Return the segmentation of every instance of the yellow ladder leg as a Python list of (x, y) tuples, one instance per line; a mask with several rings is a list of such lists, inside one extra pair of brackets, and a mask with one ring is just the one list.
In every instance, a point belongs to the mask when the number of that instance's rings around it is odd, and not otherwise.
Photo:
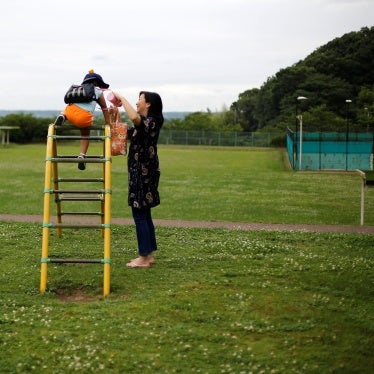
[(110, 125), (105, 125), (105, 129), (104, 133), (105, 137), (104, 144), (104, 154), (105, 158), (104, 169), (104, 189), (105, 193), (104, 200), (104, 260), (103, 293), (106, 297), (110, 292), (110, 274), (111, 238), (111, 227), (110, 229), (111, 221), (111, 148), (110, 129)]
[(51, 184), (52, 164), (51, 157), (52, 159), (53, 145), (54, 125), (50, 124), (48, 131), (47, 145), (46, 152), (45, 179), (44, 196), (43, 219), (42, 245), (41, 262), (41, 272), (40, 287), (40, 291), (44, 293), (46, 290), (47, 278), (48, 256), (49, 239), (50, 229), (50, 196)]

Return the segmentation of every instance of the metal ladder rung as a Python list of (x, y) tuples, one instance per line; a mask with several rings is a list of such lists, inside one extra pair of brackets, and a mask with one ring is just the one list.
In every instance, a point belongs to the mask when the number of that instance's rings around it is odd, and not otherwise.
[[(62, 125), (60, 126), (53, 125), (55, 126), (55, 131), (56, 129), (60, 130), (73, 129), (79, 131), (79, 128), (67, 121)], [(103, 130), (105, 129), (105, 125), (100, 125), (97, 124), (90, 126), (90, 129), (93, 130)]]
[(59, 178), (53, 181), (56, 183), (61, 182), (104, 182), (104, 178)]
[(80, 194), (104, 194), (105, 192), (105, 191), (101, 189), (97, 190), (71, 190), (57, 189), (59, 190), (54, 190), (50, 191), (53, 193), (62, 194), (64, 193), (69, 194), (75, 194), (73, 193)]
[(91, 136), (73, 135), (54, 135), (54, 139), (74, 140), (86, 139), (93, 140), (105, 140), (106, 137), (104, 136)]
[(50, 263), (102, 263), (102, 260), (98, 259), (80, 259), (68, 258), (64, 259), (54, 258), (49, 258), (48, 261)]
[(57, 214), (57, 216), (72, 215), (78, 215), (95, 216), (104, 216), (104, 213), (98, 212), (79, 212), (67, 211), (65, 212), (61, 212)]
[(102, 229), (104, 228), (103, 225), (99, 224), (100, 225), (96, 225), (90, 224), (92, 225), (86, 224), (73, 224), (65, 223), (67, 224), (62, 223), (60, 224), (52, 224), (52, 226), (50, 227), (57, 228), (77, 228), (96, 229)]
[[(72, 158), (76, 160), (78, 156), (74, 155), (58, 155), (57, 153), (56, 157), (59, 158), (70, 158), (68, 159)], [(104, 156), (102, 155), (86, 155), (84, 159), (85, 160), (91, 159), (94, 158), (104, 158)]]
[(96, 157), (86, 157), (83, 159), (79, 159), (78, 161), (78, 157), (64, 157), (58, 156), (56, 157), (52, 157), (51, 160), (52, 162), (69, 163), (77, 163), (81, 162), (88, 163), (102, 163), (107, 161), (106, 159), (100, 156)]
[(84, 197), (76, 196), (71, 196), (67, 197), (60, 197), (54, 200), (57, 202), (64, 201), (104, 201), (104, 198), (99, 196), (97, 197), (88, 196)]

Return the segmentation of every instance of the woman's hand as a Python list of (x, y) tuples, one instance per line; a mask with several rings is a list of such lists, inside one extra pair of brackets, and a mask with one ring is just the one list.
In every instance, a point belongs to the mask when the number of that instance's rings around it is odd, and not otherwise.
[(120, 100), (125, 111), (128, 117), (136, 126), (140, 124), (141, 122), (141, 118), (136, 109), (134, 109), (124, 96), (123, 96), (118, 93), (113, 91), (114, 96), (119, 100)]

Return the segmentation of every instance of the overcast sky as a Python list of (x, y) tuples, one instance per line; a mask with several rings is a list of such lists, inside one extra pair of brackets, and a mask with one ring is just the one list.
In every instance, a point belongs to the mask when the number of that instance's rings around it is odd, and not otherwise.
[(241, 92), (260, 86), (278, 71), (303, 59), (316, 49), (335, 38), (374, 24), (374, 0), (128, 0), (7, 0), (2, 2), (0, 14), (0, 82), (0, 109), (13, 110), (53, 110), (63, 108), (63, 96), (70, 84), (79, 83), (90, 68), (94, 68), (114, 90), (119, 91), (134, 105), (140, 90), (156, 91), (162, 96), (165, 111), (190, 111), (221, 110), (225, 104), (228, 108)]

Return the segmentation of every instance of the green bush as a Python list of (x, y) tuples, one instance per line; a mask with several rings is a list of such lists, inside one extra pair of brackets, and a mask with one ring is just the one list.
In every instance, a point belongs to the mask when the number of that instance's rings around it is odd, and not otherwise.
[(10, 135), (11, 141), (17, 143), (22, 144), (38, 142), (45, 141), (47, 135), (48, 129), (48, 125), (55, 120), (54, 119), (48, 118), (42, 118), (36, 117), (31, 114), (19, 113), (21, 114), (10, 114), (0, 118), (0, 126), (12, 126), (19, 127), (19, 129), (12, 131)]
[(285, 147), (286, 145), (286, 136), (284, 133), (283, 135), (279, 135), (272, 138), (270, 144), (270, 146), (275, 147)]

